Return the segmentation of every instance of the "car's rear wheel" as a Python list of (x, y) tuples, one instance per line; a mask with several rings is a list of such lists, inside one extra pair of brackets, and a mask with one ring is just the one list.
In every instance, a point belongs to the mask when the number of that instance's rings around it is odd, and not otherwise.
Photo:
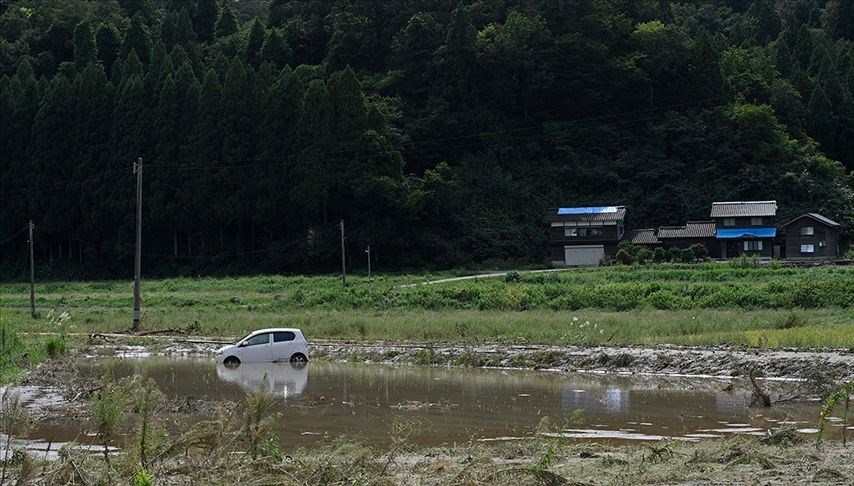
[(304, 354), (300, 353), (296, 353), (291, 356), (290, 361), (293, 364), (297, 366), (304, 366), (307, 362), (307, 358)]
[(240, 363), (240, 359), (234, 356), (228, 356), (223, 362), (223, 364), (227, 366), (238, 366)]

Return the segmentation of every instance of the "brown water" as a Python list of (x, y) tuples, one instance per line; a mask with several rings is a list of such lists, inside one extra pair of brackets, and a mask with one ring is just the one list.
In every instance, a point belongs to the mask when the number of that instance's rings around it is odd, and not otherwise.
[[(242, 401), (247, 391), (258, 389), (266, 373), (271, 391), (281, 398), (277, 406), (283, 417), (277, 431), (283, 446), (306, 445), (324, 438), (352, 437), (380, 446), (389, 444), (396, 429), (410, 432), (409, 442), (424, 445), (452, 444), (472, 440), (495, 441), (531, 437), (544, 416), (559, 427), (554, 434), (570, 438), (628, 441), (635, 440), (657, 440), (668, 437), (690, 440), (735, 434), (763, 435), (767, 429), (788, 425), (811, 434), (820, 409), (817, 403), (800, 403), (766, 409), (747, 409), (745, 392), (723, 392), (730, 380), (702, 378), (671, 378), (542, 372), (312, 362), (300, 370), (288, 364), (242, 365), (232, 370), (209, 360), (150, 358), (95, 360), (82, 366), (82, 374), (97, 377), (110, 368), (116, 378), (136, 373), (153, 378), (169, 398)], [(42, 423), (30, 432), (32, 438), (66, 441), (87, 439), (87, 425), (58, 419)], [(833, 421), (828, 436), (840, 436), (841, 421)]]

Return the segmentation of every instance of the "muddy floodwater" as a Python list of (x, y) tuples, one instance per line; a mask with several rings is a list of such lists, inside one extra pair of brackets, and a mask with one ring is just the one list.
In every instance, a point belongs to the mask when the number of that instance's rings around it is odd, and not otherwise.
[[(283, 414), (277, 433), (284, 447), (307, 445), (325, 438), (349, 437), (380, 446), (390, 444), (394, 433), (408, 433), (408, 442), (423, 445), (453, 444), (471, 440), (498, 441), (532, 437), (543, 417), (549, 417), (551, 435), (570, 438), (626, 441), (671, 438), (693, 440), (737, 434), (763, 435), (769, 428), (788, 426), (813, 435), (820, 408), (816, 402), (799, 402), (766, 409), (746, 408), (747, 392), (737, 384), (733, 392), (732, 380), (708, 378), (671, 378), (573, 373), (312, 362), (300, 369), (286, 363), (225, 367), (210, 360), (152, 357), (144, 359), (114, 358), (89, 361), (81, 366), (81, 374), (96, 378), (109, 369), (116, 378), (136, 373), (153, 378), (167, 396), (188, 402), (187, 424), (205, 417), (191, 410), (194, 400), (242, 400), (247, 391), (258, 390), (267, 374), (269, 390), (280, 398), (277, 408)], [(30, 433), (30, 438), (58, 442), (77, 440), (91, 442), (91, 429), (85, 424), (56, 419), (43, 420)], [(829, 437), (840, 436), (841, 422), (834, 417), (828, 432)]]

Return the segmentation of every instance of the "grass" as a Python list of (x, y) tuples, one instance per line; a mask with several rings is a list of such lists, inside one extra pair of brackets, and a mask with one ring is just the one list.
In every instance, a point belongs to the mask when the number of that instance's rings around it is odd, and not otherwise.
[[(854, 268), (824, 267), (807, 269), (763, 267), (745, 268), (713, 264), (581, 269), (542, 274), (520, 274), (518, 279), (496, 278), (407, 287), (401, 285), (426, 282), (434, 276), (379, 276), (372, 280), (352, 276), (344, 289), (337, 277), (291, 277), (273, 276), (155, 280), (143, 282), (144, 326), (148, 329), (186, 328), (194, 334), (233, 337), (264, 326), (301, 326), (310, 339), (394, 340), (576, 344), (669, 344), (702, 345), (727, 344), (773, 347), (854, 347)], [(130, 328), (131, 282), (50, 282), (36, 285), (37, 307), (70, 312), (70, 332), (111, 332)], [(0, 307), (6, 320), (27, 331), (57, 332), (57, 325), (48, 318), (30, 319), (28, 309), (28, 286), (21, 284), (1, 284)]]

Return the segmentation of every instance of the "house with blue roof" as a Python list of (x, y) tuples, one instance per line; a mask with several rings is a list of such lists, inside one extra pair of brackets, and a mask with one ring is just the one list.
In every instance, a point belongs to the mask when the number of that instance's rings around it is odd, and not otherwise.
[(618, 245), (625, 232), (625, 224), (626, 210), (625, 206), (591, 206), (587, 207), (568, 207), (554, 208), (547, 211), (546, 222), (549, 226), (550, 253), (552, 266), (559, 267), (596, 266), (607, 256), (612, 257), (616, 254)]
[(780, 257), (780, 249), (776, 242), (777, 234), (776, 221), (777, 205), (776, 201), (734, 201), (730, 202), (713, 202), (710, 215), (715, 224), (715, 239), (719, 246), (718, 253), (721, 258), (734, 258), (741, 255), (756, 256), (764, 258)]

